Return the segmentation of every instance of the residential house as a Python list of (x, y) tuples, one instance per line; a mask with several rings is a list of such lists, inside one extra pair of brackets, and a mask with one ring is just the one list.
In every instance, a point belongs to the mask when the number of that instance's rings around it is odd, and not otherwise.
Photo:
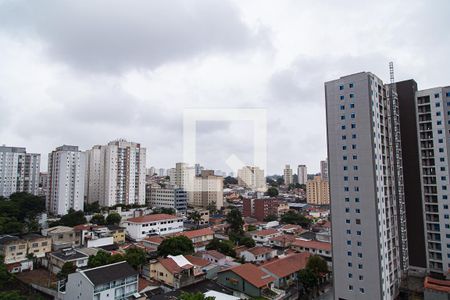
[(0, 255), (4, 257), (4, 262), (10, 272), (20, 272), (24, 270), (30, 269), (34, 266), (28, 262), (27, 255), (27, 241), (19, 238), (18, 236), (4, 235), (0, 237)]
[(273, 295), (274, 291), (271, 289), (276, 278), (273, 277), (251, 263), (247, 263), (218, 272), (218, 283), (228, 288), (230, 288), (242, 294), (241, 298), (246, 295), (253, 297), (264, 297), (267, 295)]
[(73, 264), (78, 269), (85, 268), (88, 264), (88, 260), (89, 256), (83, 253), (72, 248), (61, 249), (56, 251), (49, 254), (49, 268), (52, 273), (56, 274), (60, 272), (64, 264), (68, 262)]
[(260, 268), (265, 272), (269, 274), (276, 279), (274, 282), (274, 287), (285, 289), (297, 282), (297, 275), (299, 271), (305, 268), (309, 257), (312, 255), (308, 253), (295, 253), (279, 259), (265, 263)]
[(201, 251), (205, 251), (205, 247), (214, 237), (214, 233), (212, 229), (210, 228), (201, 228), (203, 229), (198, 229), (196, 230), (179, 232), (172, 235), (170, 236), (185, 236), (191, 240), (194, 246), (195, 252)]
[(177, 289), (204, 280), (206, 276), (202, 269), (211, 263), (204, 259), (192, 256), (182, 256), (184, 255), (172, 256), (170, 255), (166, 258), (159, 258), (156, 260), (150, 262), (150, 279), (158, 281), (172, 288)]
[(240, 257), (244, 258), (246, 262), (263, 262), (271, 259), (277, 256), (277, 251), (274, 249), (267, 247), (261, 246), (257, 246), (252, 248), (245, 250), (240, 253)]
[(227, 256), (215, 250), (209, 250), (202, 253), (202, 258), (212, 263), (214, 263), (220, 266), (224, 266), (227, 262)]
[(107, 225), (107, 227), (109, 231), (113, 238), (113, 242), (116, 244), (121, 244), (125, 243), (126, 239), (125, 236), (126, 236), (125, 232), (125, 228), (120, 226), (114, 225)]
[(307, 252), (313, 254), (319, 255), (327, 261), (329, 265), (331, 264), (332, 254), (331, 247), (331, 243), (323, 242), (312, 240), (301, 240), (297, 239), (291, 244), (291, 248), (296, 251), (301, 252)]
[(270, 243), (270, 238), (272, 238), (276, 236), (281, 235), (281, 233), (275, 229), (264, 229), (258, 231), (252, 232), (252, 237), (255, 241), (257, 245), (269, 245)]
[(138, 289), (138, 272), (131, 267), (126, 261), (120, 262), (89, 269), (75, 272), (76, 273), (69, 274), (64, 295), (64, 299), (92, 299), (96, 300), (107, 299), (129, 299), (129, 297), (137, 293)]
[(40, 261), (41, 259), (45, 258), (47, 253), (51, 252), (51, 238), (43, 236), (39, 234), (27, 234), (20, 237), (24, 240), (27, 241), (27, 253), (28, 255), (33, 254), (33, 259), (36, 260)]
[(272, 248), (273, 247), (281, 249), (289, 248), (291, 245), (296, 239), (297, 238), (293, 235), (289, 234), (281, 234), (283, 235), (276, 236), (269, 239), (269, 244)]
[(42, 230), (42, 235), (50, 237), (52, 240), (52, 251), (58, 250), (63, 248), (78, 247), (81, 245), (81, 237), (79, 232), (76, 233), (72, 227), (62, 226), (57, 226)]
[(159, 235), (175, 233), (183, 231), (183, 218), (172, 215), (166, 214), (155, 214), (153, 215), (147, 215), (139, 217), (133, 218), (128, 219), (123, 222), (123, 226), (126, 228), (126, 232), (128, 236), (132, 239), (136, 241), (141, 241), (146, 237), (150, 235)]
[(81, 243), (82, 246), (91, 247), (98, 247), (111, 245), (114, 243), (114, 239), (107, 226), (97, 225), (78, 225), (74, 227), (74, 231), (80, 235)]
[(298, 235), (306, 231), (306, 230), (301, 227), (301, 226), (293, 224), (288, 224), (284, 225), (280, 228), (278, 230), (283, 233), (285, 234)]

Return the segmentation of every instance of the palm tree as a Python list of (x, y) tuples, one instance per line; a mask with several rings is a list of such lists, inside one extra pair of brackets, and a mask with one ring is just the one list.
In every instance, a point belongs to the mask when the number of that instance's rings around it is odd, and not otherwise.
[(197, 225), (197, 229), (199, 228), (200, 222), (202, 219), (202, 217), (198, 211), (193, 211), (193, 212), (189, 214), (188, 219), (192, 221)]

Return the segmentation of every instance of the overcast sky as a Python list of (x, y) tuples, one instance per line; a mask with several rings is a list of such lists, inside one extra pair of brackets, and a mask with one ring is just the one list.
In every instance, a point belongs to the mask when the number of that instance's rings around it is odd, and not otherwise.
[[(387, 82), (389, 60), (395, 61), (396, 80), (414, 78), (422, 89), (450, 84), (450, 17), (450, 1), (396, 0), (360, 1), (313, 0), (309, 1), (217, 0), (188, 0), (116, 1), (106, 0), (48, 1), (0, 0), (0, 144), (26, 147), (28, 151), (42, 153), (42, 169), (46, 169), (47, 153), (61, 144), (77, 145), (84, 150), (120, 137), (139, 142), (147, 148), (147, 165), (167, 168), (182, 160), (182, 113), (185, 108), (267, 108), (268, 124), (268, 174), (281, 173), (284, 165), (306, 164), (311, 172), (319, 171), (319, 161), (326, 157), (326, 139), (323, 83), (346, 74), (370, 70)], [(224, 161), (233, 153), (248, 165), (252, 163), (254, 129), (248, 121), (236, 122), (213, 121), (198, 123), (197, 158), (205, 167), (230, 171)]]

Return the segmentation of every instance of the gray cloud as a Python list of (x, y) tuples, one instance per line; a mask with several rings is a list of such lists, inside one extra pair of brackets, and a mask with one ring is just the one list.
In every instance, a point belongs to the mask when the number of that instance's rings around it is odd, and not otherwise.
[(218, 0), (182, 0), (168, 1), (162, 0), (152, 1), (136, 0), (128, 1), (108, 0), (91, 1), (87, 0), (73, 1), (64, 0), (58, 1), (22, 1), (3, 1), (0, 5), (0, 24), (16, 35), (34, 36), (44, 42), (52, 59), (56, 58), (77, 68), (88, 71), (115, 72), (133, 68), (154, 68), (165, 63), (170, 63), (212, 52), (231, 52), (242, 51), (258, 42), (255, 34), (241, 21), (238, 9), (228, 1)]

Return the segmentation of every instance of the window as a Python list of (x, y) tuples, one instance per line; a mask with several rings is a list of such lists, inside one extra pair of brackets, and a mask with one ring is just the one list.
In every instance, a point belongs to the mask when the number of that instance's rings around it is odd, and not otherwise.
[(347, 240), (347, 245), (351, 245), (351, 241), (349, 240)]
[(347, 171), (348, 167), (347, 166), (343, 166), (343, 170), (346, 171)]
[(353, 82), (352, 84), (351, 82), (349, 85), (349, 88), (353, 88), (354, 86)]
[(348, 273), (348, 278), (352, 278), (352, 276), (353, 278), (352, 273)]
[(363, 269), (363, 265), (362, 264), (358, 264), (358, 269)]
[(341, 127), (341, 130), (345, 130), (346, 128), (345, 124), (344, 126), (343, 124)]
[(355, 119), (355, 113), (352, 113), (351, 116), (352, 119)]
[(356, 224), (360, 225), (361, 224), (361, 220), (360, 219), (356, 219)]
[(353, 286), (351, 285), (349, 285), (349, 290), (353, 291), (351, 290), (353, 290)]
[(345, 116), (343, 115), (341, 115), (341, 120), (345, 120)]
[(342, 135), (341, 138), (342, 140), (346, 140), (346, 135)]
[(349, 191), (349, 187), (344, 187), (344, 191), (348, 192)]
[(363, 293), (365, 293), (364, 288), (360, 288), (360, 292)]
[(363, 280), (363, 276), (361, 275), (359, 275), (359, 280)]
[(350, 208), (349, 210), (349, 208), (345, 208), (345, 212), (348, 213), (349, 213)]
[(343, 160), (347, 160), (347, 156), (343, 156)]
[(354, 94), (351, 93), (349, 96), (351, 97), (349, 98), (354, 98)]
[(340, 100), (344, 100), (344, 96), (342, 94), (340, 97)]
[(350, 224), (350, 220), (348, 219), (346, 219), (346, 224)]
[(352, 267), (352, 263), (350, 262), (348, 262), (348, 267)]
[(442, 121), (438, 120), (440, 121), (437, 121), (437, 125), (442, 125)]
[(359, 198), (355, 198), (355, 202), (358, 203), (360, 202), (360, 199)]
[(348, 251), (347, 254), (347, 256), (352, 256), (352, 252), (350, 251)]
[(352, 158), (353, 160), (357, 160), (357, 155), (353, 155)]
[(438, 101), (436, 104), (435, 102), (435, 107), (440, 107), (440, 103)]
[(343, 147), (342, 145), (342, 150), (347, 150), (347, 146), (345, 144)]
[(446, 97), (450, 97), (450, 92), (447, 92), (446, 95)]
[(348, 176), (344, 176), (344, 181), (348, 181)]
[(339, 87), (339, 90), (343, 90), (344, 88), (343, 84), (342, 86), (341, 84)]
[(356, 134), (352, 134), (352, 139), (356, 139), (357, 137), (357, 135)]
[(351, 234), (351, 230), (347, 229), (346, 232), (347, 234)]
[(350, 105), (350, 108), (354, 108), (355, 106), (352, 102)]
[(436, 116), (441, 116), (441, 112), (436, 112)]
[(439, 93), (435, 93), (437, 94), (434, 94), (434, 98), (439, 98)]
[(439, 148), (439, 152), (442, 153), (444, 152), (444, 149), (443, 148)]
[(345, 199), (345, 202), (349, 202), (349, 198), (347, 196)]
[(341, 105), (340, 108), (340, 110), (345, 110), (345, 105)]
[(356, 149), (356, 145), (354, 144), (352, 144), (352, 149)]
[(355, 212), (359, 214), (360, 213), (360, 209), (358, 207), (356, 210), (355, 208)]

